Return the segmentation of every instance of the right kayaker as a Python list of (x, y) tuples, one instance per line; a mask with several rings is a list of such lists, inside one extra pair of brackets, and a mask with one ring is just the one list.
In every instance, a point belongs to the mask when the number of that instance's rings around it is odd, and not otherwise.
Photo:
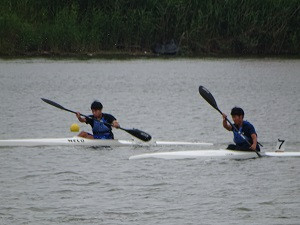
[[(257, 141), (257, 134), (253, 125), (247, 121), (244, 121), (244, 113), (243, 109), (238, 107), (234, 107), (231, 111), (231, 115), (234, 122), (234, 126), (238, 129), (239, 133), (226, 121), (227, 115), (223, 113), (222, 115), (223, 119), (223, 127), (229, 131), (233, 131), (234, 136), (234, 140), (233, 138), (235, 144), (230, 144), (227, 149), (236, 150), (249, 150), (260, 151), (260, 148)], [(246, 141), (243, 137), (239, 134), (241, 134), (248, 140)], [(248, 141), (250, 143), (250, 147), (247, 142)]]

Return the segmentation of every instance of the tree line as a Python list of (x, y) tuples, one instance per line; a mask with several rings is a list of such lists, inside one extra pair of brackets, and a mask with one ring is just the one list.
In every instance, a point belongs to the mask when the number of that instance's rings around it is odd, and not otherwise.
[(300, 0), (175, 0), (41, 0), (0, 0), (0, 55), (16, 56), (30, 54), (42, 54), (46, 52), (53, 54), (62, 54), (66, 53), (81, 54), (103, 52), (149, 52), (156, 43), (164, 44), (173, 39), (180, 48), (180, 54), (185, 56), (198, 55), (230, 55), (234, 54), (241, 55), (299, 55), (300, 45)]

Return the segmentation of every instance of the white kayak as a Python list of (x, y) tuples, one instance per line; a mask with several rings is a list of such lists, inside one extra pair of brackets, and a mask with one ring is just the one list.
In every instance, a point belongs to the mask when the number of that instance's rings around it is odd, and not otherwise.
[[(168, 159), (194, 159), (198, 158), (207, 159), (245, 159), (256, 158), (259, 156), (253, 151), (254, 152), (248, 151), (241, 151), (233, 150), (221, 149), (219, 150), (204, 150), (182, 151), (164, 152), (146, 153), (132, 156), (128, 159), (147, 159), (151, 158)], [(279, 157), (300, 157), (300, 152), (289, 152), (279, 151), (276, 151), (272, 152), (260, 152), (258, 153), (262, 156)]]
[(120, 140), (116, 139), (110, 140), (92, 139), (88, 139), (75, 136), (70, 138), (52, 138), (30, 139), (20, 139), (0, 140), (0, 147), (15, 146), (97, 146), (101, 147), (101, 146), (105, 147), (112, 146), (110, 147), (117, 146), (170, 146), (174, 145), (174, 146), (178, 145), (189, 146), (208, 146), (213, 145), (212, 143), (198, 142), (191, 142), (169, 141), (156, 141), (144, 142), (133, 140)]

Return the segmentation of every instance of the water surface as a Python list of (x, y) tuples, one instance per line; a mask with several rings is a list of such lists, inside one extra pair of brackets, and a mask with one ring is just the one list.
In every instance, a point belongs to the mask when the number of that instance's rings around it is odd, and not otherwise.
[[(196, 147), (164, 147), (142, 148), (127, 147), (105, 148), (73, 147), (1, 147), (0, 152), (0, 217), (3, 224), (162, 224), (300, 224), (300, 203), (299, 158), (266, 158), (240, 161), (232, 160), (127, 160), (131, 155), (157, 151), (191, 150)], [(100, 60), (78, 61), (68, 60), (56, 61), (35, 59), (31, 60), (20, 60), (0, 61), (1, 126), (0, 139), (21, 138), (67, 137), (75, 135), (69, 132), (69, 126), (76, 121), (75, 115), (55, 108), (41, 101), (41, 97), (50, 99), (70, 109), (86, 114), (90, 113), (89, 104), (97, 98), (104, 104), (104, 111), (113, 114), (124, 128), (138, 128), (151, 134), (153, 139), (162, 140), (202, 141), (215, 143), (214, 148), (224, 147), (232, 141), (232, 134), (222, 129), (222, 119), (218, 112), (200, 97), (198, 90), (199, 84), (207, 87), (215, 97), (220, 109), (228, 114), (233, 106), (241, 106), (246, 112), (245, 118), (254, 124), (265, 150), (271, 150), (275, 148), (277, 138), (286, 139), (286, 151), (299, 151), (300, 73), (300, 60), (255, 59), (231, 60), (200, 59), (162, 60), (132, 60), (120, 61)], [(115, 130), (115, 138), (126, 139), (133, 138), (121, 130)], [(80, 124), (82, 130), (90, 131), (90, 127)]]

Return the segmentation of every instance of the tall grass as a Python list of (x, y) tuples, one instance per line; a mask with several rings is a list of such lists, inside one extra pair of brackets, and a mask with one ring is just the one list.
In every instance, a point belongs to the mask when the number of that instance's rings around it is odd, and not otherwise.
[(300, 0), (294, 0), (189, 0), (90, 0), (70, 0), (66, 1), (58, 0), (0, 0), (0, 55), (40, 54), (46, 51), (57, 54), (66, 53), (73, 53), (78, 54), (91, 52), (112, 51), (148, 51), (157, 43), (165, 43), (173, 39), (180, 45), (181, 53), (186, 55), (209, 54), (292, 54), (300, 55)]

